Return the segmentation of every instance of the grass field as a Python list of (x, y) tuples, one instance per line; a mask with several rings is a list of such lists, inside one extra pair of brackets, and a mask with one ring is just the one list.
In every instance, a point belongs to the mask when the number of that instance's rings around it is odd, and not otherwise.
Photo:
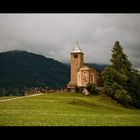
[(100, 95), (92, 96), (85, 96), (81, 94), (77, 93), (49, 93), (33, 97), (25, 98), (3, 102), (0, 102), (0, 126), (140, 126), (140, 110), (133, 108), (131, 108), (125, 107), (108, 98), (104, 97)]

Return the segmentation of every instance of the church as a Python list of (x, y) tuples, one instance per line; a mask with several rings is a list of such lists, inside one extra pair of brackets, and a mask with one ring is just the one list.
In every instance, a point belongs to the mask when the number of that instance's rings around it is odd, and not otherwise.
[(89, 67), (90, 66), (84, 64), (84, 55), (79, 46), (78, 42), (77, 42), (71, 52), (71, 61), (70, 59), (71, 69), (70, 74), (71, 74), (70, 78), (70, 82), (67, 85), (67, 89), (70, 91), (75, 91), (75, 88), (78, 87), (82, 88), (87, 87), (85, 86), (89, 83), (93, 83), (97, 86), (95, 87), (101, 87), (102, 85), (101, 75), (100, 72), (98, 72), (95, 68)]

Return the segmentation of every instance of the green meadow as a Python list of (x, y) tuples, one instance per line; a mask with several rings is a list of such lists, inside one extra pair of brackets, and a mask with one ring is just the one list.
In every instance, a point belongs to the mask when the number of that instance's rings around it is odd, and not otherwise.
[(119, 104), (110, 98), (99, 95), (95, 95), (85, 96), (79, 93), (46, 93), (41, 95), (32, 97), (27, 97), (14, 100), (4, 101), (6, 102), (0, 102), (0, 126), (140, 126), (140, 110), (135, 108), (129, 107), (124, 106)]

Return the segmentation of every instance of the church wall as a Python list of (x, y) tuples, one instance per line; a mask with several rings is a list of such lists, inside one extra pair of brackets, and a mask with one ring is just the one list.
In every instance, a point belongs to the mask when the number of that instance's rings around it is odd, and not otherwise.
[(88, 69), (89, 70), (84, 69), (86, 70), (83, 69), (79, 71), (78, 70), (77, 77), (77, 86), (80, 86), (85, 87), (88, 83), (92, 83), (93, 82), (92, 75), (93, 73), (94, 75), (93, 71), (92, 71)]
[(88, 83), (93, 83), (97, 86), (95, 87), (98, 87), (102, 86), (101, 76), (99, 72), (98, 72), (94, 69), (88, 69), (88, 70), (83, 68), (77, 72), (77, 86), (81, 87), (85, 87)]
[(102, 77), (100, 73), (98, 71), (97, 76), (97, 85), (98, 87), (102, 87), (103, 85)]
[(86, 86), (89, 82), (89, 71), (85, 70), (83, 71), (81, 71), (81, 84), (82, 86)]

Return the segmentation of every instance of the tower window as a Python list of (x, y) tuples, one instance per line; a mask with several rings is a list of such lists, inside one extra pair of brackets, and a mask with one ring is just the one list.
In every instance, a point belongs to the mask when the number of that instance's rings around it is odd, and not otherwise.
[(78, 58), (78, 55), (76, 54), (74, 54), (74, 58)]

